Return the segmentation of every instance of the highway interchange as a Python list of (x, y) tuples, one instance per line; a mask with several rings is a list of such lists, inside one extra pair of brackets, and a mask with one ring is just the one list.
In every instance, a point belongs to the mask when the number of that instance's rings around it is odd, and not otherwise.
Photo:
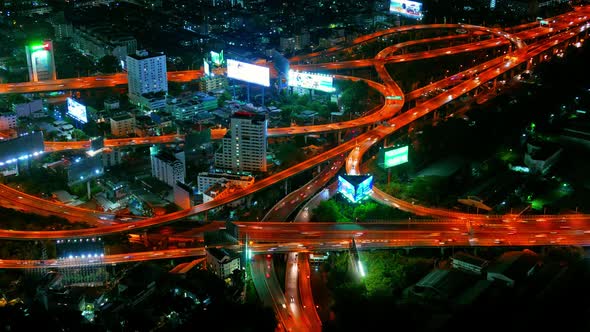
[[(344, 166), (348, 174), (359, 174), (363, 156), (368, 149), (401, 128), (448, 103), (513, 70), (527, 66), (536, 58), (574, 38), (587, 28), (589, 7), (578, 7), (576, 11), (553, 18), (551, 27), (541, 27), (531, 23), (511, 29), (515, 34), (488, 28), (463, 25), (428, 25), (394, 28), (359, 38), (350, 47), (390, 34), (425, 29), (454, 29), (459, 27), (482, 34), (493, 34), (496, 38), (423, 52), (394, 54), (405, 47), (422, 43), (464, 38), (454, 36), (401, 43), (386, 48), (373, 59), (295, 65), (303, 61), (339, 52), (345, 47), (336, 47), (329, 50), (291, 59), (294, 68), (317, 70), (334, 70), (373, 66), (383, 83), (336, 74), (335, 79), (362, 80), (384, 96), (385, 102), (383, 107), (361, 118), (332, 124), (269, 129), (268, 136), (303, 135), (317, 133), (338, 132), (352, 128), (369, 128), (366, 132), (334, 148), (287, 169), (263, 179), (239, 192), (192, 208), (162, 216), (137, 220), (132, 223), (120, 223), (111, 215), (92, 210), (75, 208), (31, 196), (4, 185), (0, 186), (0, 202), (5, 206), (46, 215), (58, 215), (72, 221), (83, 220), (94, 224), (95, 228), (77, 230), (39, 231), (0, 230), (0, 238), (13, 240), (58, 239), (101, 236), (121, 232), (130, 232), (175, 221), (219, 207), (273, 185), (303, 171), (332, 160), (318, 175), (303, 187), (288, 195), (270, 210), (264, 220), (283, 221), (305, 200), (319, 191)], [(312, 251), (346, 250), (352, 237), (360, 248), (475, 246), (509, 245), (514, 246), (543, 245), (586, 245), (590, 239), (589, 215), (554, 216), (478, 215), (420, 206), (390, 196), (375, 188), (372, 194), (373, 200), (419, 215), (445, 218), (440, 220), (394, 222), (382, 224), (340, 224), (328, 223), (236, 222), (241, 238), (247, 236), (255, 253), (288, 252), (286, 294), (280, 291), (270, 263), (264, 255), (256, 255), (252, 265), (254, 281), (259, 292), (266, 292), (282, 324), (288, 330), (321, 330), (313, 305), (308, 283), (309, 267), (305, 253)], [(407, 94), (395, 83), (385, 68), (385, 64), (444, 56), (512, 44), (508, 59), (503, 55)], [(0, 93), (21, 93), (116, 86), (127, 82), (123, 74), (106, 77), (84, 78), (49, 82), (6, 84), (0, 85)], [(198, 247), (104, 256), (97, 260), (87, 257), (86, 264), (97, 262), (112, 264), (146, 260), (196, 256), (204, 254), (204, 247)], [(171, 135), (105, 141), (105, 145), (111, 147), (175, 142), (183, 137)], [(67, 260), (24, 261), (18, 260), (0, 260), (0, 268), (37, 268), (41, 266), (67, 266)], [(88, 148), (87, 142), (46, 142), (47, 151)], [(421, 98), (430, 91), (444, 91), (401, 113), (404, 103)], [(170, 80), (190, 81), (201, 74), (196, 71), (169, 74)], [(196, 233), (224, 229), (224, 223), (212, 222), (196, 228)], [(397, 95), (400, 99), (387, 99)]]

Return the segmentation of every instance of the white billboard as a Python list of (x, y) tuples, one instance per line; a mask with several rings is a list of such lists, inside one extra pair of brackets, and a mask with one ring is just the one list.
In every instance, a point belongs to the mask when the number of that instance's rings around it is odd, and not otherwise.
[(333, 86), (333, 77), (328, 75), (316, 74), (304, 72), (300, 72), (289, 70), (288, 75), (288, 86), (318, 90), (326, 92), (333, 92), (336, 90)]
[(422, 19), (423, 15), (422, 10), (422, 3), (414, 1), (402, 0), (390, 0), (390, 13), (396, 13), (405, 16), (418, 19)]
[(67, 98), (67, 114), (76, 120), (79, 121), (83, 123), (87, 123), (87, 113), (86, 106), (85, 106), (71, 98)]
[(203, 59), (203, 67), (204, 73), (206, 76), (210, 76), (210, 67), (208, 61), (205, 59)]
[(230, 59), (227, 59), (227, 73), (228, 77), (268, 87), (270, 86), (270, 75), (269, 68), (250, 64)]

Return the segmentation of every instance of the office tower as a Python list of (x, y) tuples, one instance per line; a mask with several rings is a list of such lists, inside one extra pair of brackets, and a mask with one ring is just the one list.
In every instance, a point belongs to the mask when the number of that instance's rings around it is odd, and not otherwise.
[(230, 128), (227, 135), (223, 138), (222, 145), (222, 151), (215, 154), (215, 166), (220, 168), (229, 169), (235, 172), (241, 172), (245, 171), (254, 172), (266, 172), (267, 130), (267, 118), (263, 115), (258, 115), (242, 111), (238, 111), (231, 116)]

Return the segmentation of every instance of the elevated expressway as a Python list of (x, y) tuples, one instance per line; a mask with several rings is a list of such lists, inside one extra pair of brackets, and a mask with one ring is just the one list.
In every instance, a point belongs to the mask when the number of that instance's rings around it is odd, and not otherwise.
[[(464, 94), (476, 88), (483, 82), (491, 80), (523, 63), (524, 57), (514, 62), (503, 62), (494, 66), (479, 74), (479, 79), (472, 79), (459, 84), (443, 94), (431, 99), (417, 107), (390, 120), (388, 126), (380, 126), (360, 136), (353, 142), (346, 142), (333, 149), (286, 170), (259, 181), (252, 186), (225, 198), (199, 205), (192, 208), (167, 215), (147, 219), (130, 224), (112, 225), (94, 229), (48, 232), (32, 232), (6, 231), (0, 234), (0, 238), (16, 238), (20, 237), (24, 239), (61, 238), (101, 235), (159, 225), (200, 213), (246, 196), (320, 163), (352, 150), (357, 145), (355, 141), (378, 141), (389, 135), (399, 128)], [(369, 120), (363, 123), (380, 121), (388, 118), (399, 111), (402, 105), (401, 101), (386, 100), (382, 110), (369, 115)], [(288, 134), (296, 134), (298, 130), (302, 133), (331, 130), (340, 130), (344, 128), (341, 123), (307, 127), (287, 128)], [(374, 82), (372, 86), (385, 95), (403, 95), (401, 89), (392, 81), (388, 81), (385, 86)], [(521, 52), (525, 46), (521, 41), (506, 34), (498, 32), (501, 36), (511, 39), (522, 48), (517, 50)], [(545, 42), (544, 46), (551, 47), (559, 43), (558, 38), (554, 38), (549, 42)], [(351, 126), (358, 126), (362, 124), (352, 122)], [(542, 53), (542, 49), (536, 53)], [(363, 121), (360, 119), (352, 121)]]
[[(350, 239), (354, 238), (358, 246), (365, 249), (382, 248), (439, 247), (466, 246), (495, 246), (499, 245), (520, 246), (571, 245), (588, 246), (590, 242), (590, 215), (528, 216), (491, 216), (485, 220), (475, 221), (451, 219), (446, 219), (411, 221), (395, 221), (384, 223), (332, 223), (234, 222), (238, 229), (238, 238), (242, 240), (247, 238), (255, 242), (248, 247), (256, 254), (268, 253), (313, 252), (348, 250)], [(106, 255), (100, 258), (88, 257), (81, 262), (88, 265), (127, 263), (158, 259), (167, 259), (200, 256), (205, 254), (205, 247), (195, 247)], [(24, 269), (47, 267), (57, 268), (71, 266), (72, 261), (67, 259), (29, 260), (20, 260), (0, 259), (0, 268), (9, 268)], [(212, 222), (195, 230), (200, 232), (199, 238), (206, 231), (225, 229), (225, 222)], [(240, 251), (243, 246), (231, 245), (227, 247)]]
[[(118, 74), (85, 77), (62, 79), (46, 81), (32, 82), (10, 83), (0, 84), (0, 94), (19, 93), (32, 93), (56, 91), (69, 90), (76, 90), (102, 88), (114, 87), (120, 85), (127, 85), (127, 73), (116, 73)], [(202, 77), (202, 72), (195, 70), (189, 70), (185, 71), (167, 72), (168, 81), (179, 82), (188, 82)]]
[[(109, 225), (100, 228), (79, 230), (26, 232), (22, 231), (6, 231), (0, 232), (0, 238), (43, 239), (52, 239), (74, 237), (85, 237), (109, 234), (159, 225), (177, 220), (215, 208), (249, 195), (259, 190), (274, 184), (309, 168), (352, 150), (358, 141), (363, 142), (369, 140), (375, 142), (381, 140), (403, 126), (466, 93), (475, 89), (482, 83), (500, 76), (519, 65), (526, 62), (522, 59), (528, 59), (545, 51), (537, 48), (534, 54), (527, 55), (514, 62), (506, 61), (489, 68), (484, 72), (480, 73), (478, 79), (473, 79), (463, 82), (444, 93), (431, 99), (410, 111), (402, 114), (390, 120), (388, 126), (380, 126), (357, 137), (355, 141), (346, 142), (333, 149), (312, 158), (300, 164), (261, 180), (242, 191), (237, 192), (222, 199), (215, 200), (189, 209), (162, 216), (146, 219), (130, 224)], [(375, 112), (369, 120), (374, 122), (389, 118), (392, 114), (396, 114), (402, 106), (402, 101), (387, 100), (381, 111)], [(385, 95), (395, 94), (402, 95), (401, 89), (393, 82), (387, 82), (387, 85), (373, 84)], [(544, 42), (544, 46), (548, 49), (562, 42), (560, 38), (573, 37), (569, 32), (561, 33), (559, 38), (550, 38), (549, 42)], [(313, 127), (325, 127), (321, 130), (338, 130), (343, 128), (338, 124), (327, 124)], [(305, 131), (306, 127), (297, 127), (302, 132), (314, 132), (315, 128)], [(294, 135), (292, 128), (287, 128)], [(516, 50), (520, 53), (524, 50)]]
[[(466, 81), (433, 98), (422, 104), (411, 109), (397, 117), (388, 121), (392, 132), (409, 123), (408, 118), (416, 119), (429, 113), (459, 96), (474, 90), (483, 84), (511, 72), (515, 73), (519, 68), (524, 69), (535, 59), (542, 61), (546, 53), (556, 46), (565, 48), (565, 44), (572, 38), (576, 38), (577, 34), (586, 30), (588, 24), (575, 27), (571, 30), (560, 33), (547, 40), (530, 45), (524, 53), (517, 54), (509, 60), (490, 66), (484, 71), (479, 73), (477, 79)], [(388, 195), (375, 188), (372, 195), (375, 200), (402, 210), (419, 215), (426, 215), (450, 218), (471, 219), (482, 219), (480, 215), (463, 213), (442, 209), (424, 207), (406, 202)], [(363, 154), (378, 141), (378, 136), (361, 142), (349, 155), (347, 159), (346, 169), (348, 174), (358, 174), (358, 168), (362, 160)]]

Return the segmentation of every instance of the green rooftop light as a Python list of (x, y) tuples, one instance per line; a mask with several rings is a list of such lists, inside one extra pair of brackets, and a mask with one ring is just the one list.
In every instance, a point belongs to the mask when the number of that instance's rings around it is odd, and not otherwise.
[(49, 43), (34, 43), (30, 45), (29, 44), (29, 48), (33, 51), (45, 50), (49, 50), (50, 46)]

